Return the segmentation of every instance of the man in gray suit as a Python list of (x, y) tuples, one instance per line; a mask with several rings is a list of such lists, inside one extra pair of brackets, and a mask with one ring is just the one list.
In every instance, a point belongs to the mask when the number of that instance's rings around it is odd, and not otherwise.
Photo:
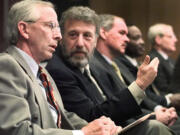
[[(55, 12), (54, 7), (51, 3), (38, 0), (26, 0), (14, 4), (10, 10), (8, 20), (9, 40), (11, 44), (4, 53), (0, 54), (0, 109), (0, 134), (3, 135), (70, 135), (112, 135), (122, 128), (115, 125), (110, 119), (103, 116), (88, 124), (88, 123), (73, 113), (67, 112), (63, 107), (61, 98), (53, 81), (49, 74), (43, 69), (47, 77), (45, 81), (52, 85), (51, 94), (55, 96), (50, 96), (53, 100), (56, 107), (55, 107), (47, 100), (44, 83), (40, 80), (38, 71), (39, 69), (39, 63), (44, 60), (50, 59), (61, 37), (57, 16)], [(60, 120), (60, 128), (55, 124)], [(58, 113), (60, 110), (60, 119), (57, 119)]]

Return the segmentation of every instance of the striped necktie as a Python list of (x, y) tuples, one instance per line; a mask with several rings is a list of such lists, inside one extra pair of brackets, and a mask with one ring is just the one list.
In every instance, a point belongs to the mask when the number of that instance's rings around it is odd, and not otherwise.
[(50, 104), (55, 108), (58, 115), (57, 121), (57, 125), (60, 129), (61, 123), (61, 118), (60, 109), (56, 100), (54, 96), (54, 91), (52, 86), (50, 82), (47, 77), (47, 76), (43, 70), (45, 70), (41, 67), (39, 67), (39, 72), (38, 70), (40, 80), (41, 80), (44, 87), (46, 91), (47, 100), (49, 103)]

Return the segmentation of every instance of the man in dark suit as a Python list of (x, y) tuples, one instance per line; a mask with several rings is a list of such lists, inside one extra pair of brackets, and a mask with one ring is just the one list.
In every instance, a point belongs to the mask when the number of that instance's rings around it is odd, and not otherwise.
[(28, 0), (24, 1), (20, 1), (13, 5), (9, 12), (8, 21), (8, 34), (11, 45), (4, 53), (0, 54), (0, 105), (0, 135), (26, 135), (24, 134), (32, 135), (93, 135), (113, 135), (121, 128), (116, 126), (109, 118), (102, 117), (88, 124), (87, 122), (72, 112), (68, 112), (64, 109), (60, 94), (59, 93), (54, 82), (46, 70), (39, 66), (40, 62), (51, 58), (54, 51), (61, 37), (57, 16), (52, 3), (38, 0)]
[[(138, 105), (141, 101), (144, 95), (143, 89), (138, 95), (132, 95), (128, 88), (121, 87), (122, 91), (116, 90), (116, 94), (112, 91), (116, 89), (111, 83), (114, 83), (109, 79), (108, 74), (104, 69), (100, 67), (97, 61), (93, 61), (94, 66), (88, 64), (93, 51), (95, 47), (97, 38), (99, 33), (97, 15), (92, 15), (93, 11), (88, 8), (84, 7), (74, 7), (63, 13), (61, 20), (60, 25), (62, 29), (62, 39), (60, 51), (59, 55), (52, 57), (54, 58), (48, 62), (47, 68), (50, 73), (53, 77), (58, 87), (61, 92), (63, 101), (66, 109), (76, 112), (80, 116), (84, 118), (89, 121), (93, 119), (102, 115), (105, 115), (112, 118), (115, 122), (120, 124), (129, 118), (140, 113), (140, 109)], [(130, 130), (124, 134), (153, 134), (162, 134), (162, 132), (168, 134), (167, 128), (163, 127), (162, 129), (162, 124), (156, 121), (146, 121)], [(153, 80), (156, 74), (156, 70), (158, 63), (157, 59), (153, 60), (150, 65), (148, 57), (141, 69), (148, 68), (147, 70), (151, 72), (151, 75), (145, 72), (144, 74), (140, 76), (138, 81), (141, 82), (140, 86), (145, 87)], [(151, 79), (146, 82), (140, 80), (146, 76)], [(158, 132), (154, 127), (154, 126), (160, 129)], [(151, 67), (152, 64), (157, 66)], [(99, 72), (95, 71), (99, 68)], [(137, 85), (135, 81), (133, 85)], [(150, 66), (152, 69), (148, 70)]]
[(148, 38), (152, 45), (152, 49), (150, 53), (149, 54), (151, 58), (158, 57), (159, 61), (160, 59), (160, 64), (158, 68), (158, 73), (154, 83), (158, 89), (162, 94), (166, 94), (170, 92), (169, 90), (168, 92), (168, 87), (170, 83), (170, 82), (174, 67), (174, 61), (169, 57), (172, 53), (176, 51), (176, 47), (175, 44), (177, 41), (176, 35), (174, 33), (173, 28), (171, 25), (163, 24), (155, 24), (150, 27), (148, 31)]
[[(127, 44), (126, 50), (124, 55), (121, 55), (121, 56), (117, 58), (117, 62), (119, 62), (126, 66), (128, 69), (132, 74), (135, 78), (137, 76), (138, 66), (139, 66), (138, 62), (136, 58), (137, 58), (144, 55), (145, 50), (144, 49), (144, 41), (142, 37), (142, 34), (138, 27), (137, 27), (133, 25), (128, 27), (128, 36), (130, 40)], [(169, 98), (167, 97), (168, 99), (165, 98), (165, 96), (161, 96), (159, 95), (159, 91), (155, 90), (151, 87), (153, 87), (151, 84), (149, 88), (146, 92), (150, 98), (151, 98), (159, 104), (168, 107), (170, 105)], [(119, 66), (120, 68), (124, 66)]]
[[(121, 78), (117, 73), (116, 68), (114, 68), (113, 63), (113, 59), (121, 54), (124, 54), (126, 46), (127, 38), (127, 31), (125, 23), (121, 23), (123, 22), (123, 20), (118, 24), (115, 20), (116, 17), (111, 15), (102, 15), (100, 16), (101, 22), (101, 26), (100, 35), (97, 44), (97, 51), (95, 51), (95, 55), (97, 59), (99, 59), (103, 65), (107, 70), (111, 72), (111, 75), (115, 78), (117, 78), (117, 80), (116, 84), (121, 81), (123, 77), (124, 83), (125, 86), (126, 84), (129, 88), (129, 85), (136, 79), (126, 70), (126, 66), (124, 69), (122, 65), (118, 67), (122, 68), (118, 71), (120, 72), (121, 70)], [(167, 118), (171, 115), (165, 112), (161, 112), (165, 114), (163, 115), (156, 115), (159, 116), (164, 116), (162, 117), (157, 117), (157, 119), (165, 124), (168, 124)], [(172, 119), (174, 119), (175, 120), (177, 116), (175, 112), (175, 116), (173, 112)], [(146, 98), (144, 102), (150, 102), (149, 99)], [(153, 109), (156, 104), (154, 106), (152, 100), (150, 106), (151, 104), (152, 106), (153, 104)], [(133, 94), (137, 93), (137, 91), (132, 91)], [(141, 65), (139, 69), (140, 71), (141, 69)], [(121, 33), (122, 31), (122, 35)]]
[(151, 58), (158, 57), (160, 61), (160, 64), (158, 68), (158, 73), (156, 78), (154, 82), (155, 85), (160, 92), (161, 94), (166, 95), (168, 94), (168, 97), (170, 98), (172, 106), (175, 106), (179, 111), (180, 107), (180, 103), (179, 101), (180, 97), (180, 94), (169, 94), (170, 93), (175, 93), (175, 91), (178, 92), (178, 90), (171, 89), (170, 85), (171, 79), (172, 81), (172, 76), (174, 68), (174, 60), (169, 57), (172, 53), (176, 51), (176, 47), (175, 44), (177, 41), (177, 39), (174, 33), (173, 29), (171, 25), (163, 24), (155, 24), (150, 27), (148, 31), (148, 38), (152, 45), (152, 49), (150, 53), (150, 56)]
[[(131, 82), (128, 76), (128, 79), (127, 77), (127, 73), (129, 77), (130, 76), (128, 72), (127, 72), (123, 70), (128, 69), (135, 78), (137, 73), (138, 67), (138, 63), (137, 58), (143, 55), (145, 51), (144, 48), (144, 41), (142, 37), (142, 34), (140, 30), (137, 26), (135, 26), (133, 25), (128, 27), (128, 37), (130, 41), (127, 44), (126, 50), (124, 55), (122, 55), (116, 59), (116, 61), (119, 65), (120, 70), (121, 70), (123, 75), (124, 75), (126, 80)], [(157, 103), (153, 108), (149, 108), (150, 110), (154, 110), (159, 113), (158, 114), (162, 115), (164, 113), (160, 113), (159, 108), (163, 112), (167, 110), (168, 109), (163, 107), (168, 107), (171, 105), (167, 105), (168, 100), (171, 100), (165, 98), (167, 97), (159, 95), (157, 90), (158, 89), (154, 90), (152, 85), (150, 85), (150, 86), (146, 91), (147, 96)], [(171, 128), (172, 128), (179, 132), (179, 126), (178, 128), (179, 123), (176, 122), (175, 125), (171, 126)], [(146, 102), (146, 104), (151, 104), (151, 102), (149, 103)], [(172, 107), (171, 109), (173, 109)]]
[[(176, 61), (176, 63), (174, 69), (173, 75), (170, 83), (169, 90), (170, 91), (173, 93), (175, 93), (180, 92), (180, 72), (179, 74), (180, 70), (180, 56), (179, 56)], [(180, 99), (180, 98), (176, 97), (179, 99)]]

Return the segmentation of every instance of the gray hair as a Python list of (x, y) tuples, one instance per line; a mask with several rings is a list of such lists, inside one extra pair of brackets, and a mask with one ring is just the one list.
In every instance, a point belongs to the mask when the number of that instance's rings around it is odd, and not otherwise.
[(113, 27), (114, 19), (117, 17), (123, 20), (125, 19), (122, 18), (114, 15), (108, 14), (101, 14), (100, 16), (99, 14), (100, 22), (100, 27), (106, 29), (104, 30), (108, 31)]
[(163, 36), (165, 33), (165, 28), (172, 29), (173, 29), (171, 25), (160, 23), (156, 24), (155, 24), (150, 27), (148, 31), (148, 40), (152, 43), (150, 44), (155, 45), (156, 44), (155, 40), (156, 36)]
[(15, 3), (11, 8), (8, 15), (7, 32), (8, 39), (10, 43), (11, 44), (15, 45), (17, 43), (19, 35), (18, 27), (18, 23), (21, 21), (37, 21), (39, 18), (40, 17), (39, 14), (36, 13), (38, 9), (37, 6), (45, 6), (50, 7), (54, 9), (54, 5), (52, 3), (39, 0), (22, 0), (22, 1)]
[(99, 35), (99, 20), (98, 16), (95, 11), (87, 7), (79, 6), (74, 6), (70, 8), (61, 14), (63, 15), (62, 16), (60, 20), (60, 24), (62, 35), (64, 34), (64, 26), (67, 20), (77, 20), (85, 22), (91, 24), (95, 25), (96, 29), (96, 34)]

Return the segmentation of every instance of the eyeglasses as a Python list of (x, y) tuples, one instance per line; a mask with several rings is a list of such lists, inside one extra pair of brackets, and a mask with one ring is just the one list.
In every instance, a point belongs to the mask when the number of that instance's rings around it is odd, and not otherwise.
[(166, 34), (162, 35), (165, 37), (172, 38), (174, 37), (171, 35), (167, 35)]
[[(43, 24), (49, 28), (52, 29), (50, 30), (54, 32), (56, 29), (59, 33), (60, 31), (60, 29), (59, 24), (58, 24), (54, 22), (39, 22), (37, 23), (42, 23)], [(36, 23), (36, 21), (26, 21), (24, 22), (31, 23)]]

